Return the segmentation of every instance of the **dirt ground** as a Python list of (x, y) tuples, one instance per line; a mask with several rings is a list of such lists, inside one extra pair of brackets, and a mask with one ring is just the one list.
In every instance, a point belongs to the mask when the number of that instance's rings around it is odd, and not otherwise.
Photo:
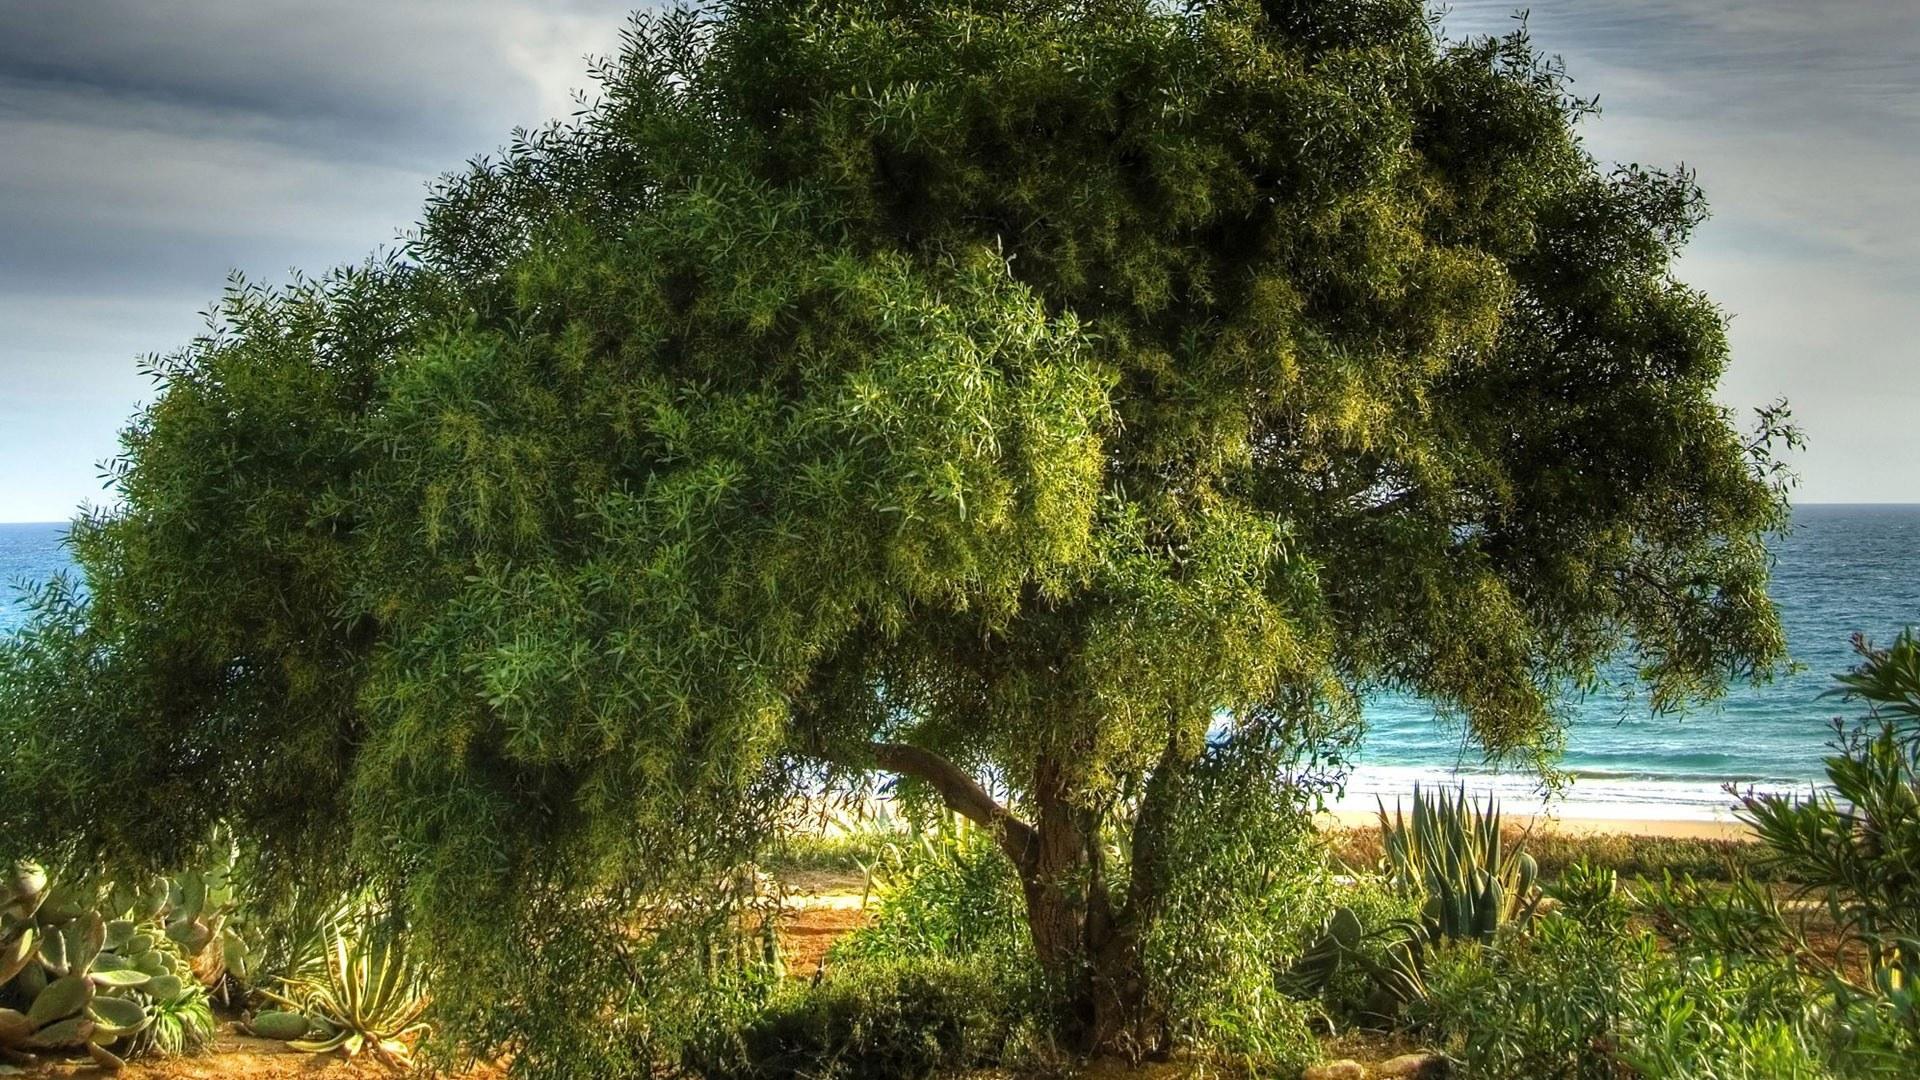
[[(371, 1057), (348, 1061), (337, 1054), (315, 1055), (296, 1052), (282, 1043), (243, 1035), (234, 1022), (226, 1021), (209, 1052), (192, 1057), (131, 1064), (119, 1077), (132, 1080), (386, 1080), (397, 1073)], [(780, 930), (788, 977), (810, 979), (823, 969), (831, 943), (866, 922), (864, 883), (858, 876), (826, 874), (796, 875), (787, 881)], [(1216, 1070), (1177, 1061), (1136, 1067), (1095, 1063), (1073, 1073), (1080, 1080), (1179, 1080), (1220, 1075)], [(1376, 1062), (1413, 1048), (1397, 1039), (1352, 1035), (1328, 1045), (1328, 1057), (1351, 1057)], [(30, 1070), (0, 1064), (0, 1078), (43, 1080), (104, 1076), (103, 1072), (84, 1059), (47, 1063)], [(1016, 1080), (1005, 1072), (985, 1069), (957, 1080)], [(464, 1074), (461, 1080), (500, 1080), (499, 1070), (486, 1069)]]
[(866, 923), (866, 882), (858, 875), (809, 872), (790, 875), (783, 880), (785, 894), (779, 934), (788, 977), (812, 978), (823, 970), (827, 952), (834, 941)]
[[(224, 1023), (211, 1051), (196, 1056), (134, 1063), (118, 1075), (126, 1080), (201, 1080), (237, 1078), (244, 1080), (307, 1080), (313, 1078), (344, 1080), (394, 1076), (393, 1070), (373, 1059), (347, 1061), (338, 1054), (314, 1055), (292, 1050), (286, 1044), (239, 1034), (232, 1023)], [(49, 1062), (29, 1071), (0, 1065), (0, 1075), (39, 1078), (68, 1077), (99, 1077), (107, 1075), (86, 1058), (71, 1061)], [(475, 1073), (471, 1080), (486, 1080), (488, 1073)]]
[[(132, 1064), (118, 1075), (126, 1080), (361, 1080), (395, 1076), (394, 1070), (371, 1058), (348, 1061), (337, 1053), (318, 1055), (297, 1052), (283, 1043), (242, 1035), (233, 1022), (223, 1022), (212, 1050), (197, 1056)], [(811, 978), (823, 968), (828, 950), (836, 939), (864, 924), (864, 881), (858, 875), (802, 874), (787, 882), (780, 932), (787, 971), (793, 978)], [(72, 1077), (99, 1077), (107, 1075), (88, 1059), (49, 1061), (29, 1070), (0, 1063), (0, 1078), (33, 1079)], [(494, 1069), (465, 1074), (462, 1080), (495, 1080)]]

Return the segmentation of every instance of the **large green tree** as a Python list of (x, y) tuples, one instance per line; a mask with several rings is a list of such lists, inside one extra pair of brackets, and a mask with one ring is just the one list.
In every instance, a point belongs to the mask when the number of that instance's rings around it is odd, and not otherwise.
[(1186, 776), (1211, 740), (1303, 730), (1373, 687), (1419, 691), (1459, 718), (1489, 754), (1546, 761), (1556, 745), (1555, 702), (1625, 650), (1661, 704), (1703, 696), (1781, 656), (1762, 540), (1784, 514), (1765, 454), (1711, 398), (1728, 356), (1722, 314), (1670, 269), (1703, 204), (1685, 173), (1600, 169), (1575, 137), (1585, 107), (1523, 39), (1445, 41), (1418, 0), (810, 0), (736, 0), (706, 11), (637, 18), (584, 111), (442, 182), (402, 256), (278, 290), (236, 287), (203, 338), (156, 364), (159, 394), (126, 433), (113, 507), (78, 522), (74, 542), (89, 596), (55, 589), (0, 663), (0, 845), (75, 858), (170, 859), (222, 820), (261, 842), (267, 880), (345, 866), (392, 883), (442, 961), (480, 961), (665, 871), (717, 857), (791, 777), (887, 772), (907, 776), (994, 831), (1024, 886), (1036, 954), (1061, 994), (1065, 1027), (1088, 1047), (1155, 1050), (1166, 1038), (1141, 948), (1181, 867), (1164, 857), (1167, 822), (1200, 811)]

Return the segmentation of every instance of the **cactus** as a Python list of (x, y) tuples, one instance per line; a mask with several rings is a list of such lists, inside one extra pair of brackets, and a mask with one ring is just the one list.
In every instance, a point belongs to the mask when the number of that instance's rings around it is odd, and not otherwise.
[(1540, 900), (1537, 862), (1524, 852), (1504, 850), (1499, 805), (1490, 795), (1483, 807), (1467, 797), (1463, 786), (1453, 792), (1424, 793), (1416, 784), (1410, 822), (1397, 805), (1392, 818), (1381, 804), (1378, 815), (1384, 852), (1382, 868), (1392, 886), (1406, 894), (1426, 896), (1420, 923), (1430, 939), (1489, 941), (1504, 925), (1527, 923)]
[(247, 1021), (246, 1028), (257, 1037), (288, 1042), (305, 1039), (313, 1031), (313, 1023), (306, 1013), (297, 1011), (263, 1010)]
[[(101, 909), (102, 895), (73, 883), (54, 883), (40, 866), (17, 866), (0, 891), (0, 1059), (18, 1063), (32, 1062), (35, 1054), (84, 1051), (97, 1065), (117, 1071), (127, 1055), (151, 1049), (184, 1051), (210, 1040), (213, 1022), (186, 955), (167, 941), (157, 911), (150, 903), (153, 890), (112, 890)], [(166, 1038), (155, 1038), (160, 1019), (172, 1019)], [(182, 1013), (193, 1018), (186, 1026), (177, 1021)]]
[[(1343, 906), (1332, 912), (1312, 946), (1278, 979), (1281, 987), (1291, 994), (1306, 996), (1320, 993), (1328, 987), (1340, 971), (1351, 967), (1364, 975), (1372, 985), (1365, 1011), (1389, 1022), (1408, 1004), (1426, 997), (1426, 957), (1431, 939), (1421, 923), (1403, 919), (1393, 921), (1379, 931), (1368, 933), (1355, 913)], [(1379, 958), (1371, 955), (1364, 945), (1367, 940), (1384, 941)]]
[[(216, 840), (215, 850), (225, 853), (205, 867), (187, 871), (170, 880), (162, 879), (153, 887), (161, 898), (158, 910), (166, 937), (181, 947), (191, 959), (194, 976), (211, 992), (222, 993), (230, 976), (243, 986), (250, 984), (259, 952), (258, 936), (241, 925), (239, 898), (233, 882), (235, 857), (233, 844)], [(150, 904), (153, 898), (151, 891), (143, 898)]]
[(1306, 996), (1318, 993), (1330, 984), (1339, 971), (1360, 956), (1359, 950), (1365, 934), (1363, 925), (1353, 910), (1342, 905), (1329, 915), (1315, 941), (1280, 978), (1281, 985), (1298, 996)]

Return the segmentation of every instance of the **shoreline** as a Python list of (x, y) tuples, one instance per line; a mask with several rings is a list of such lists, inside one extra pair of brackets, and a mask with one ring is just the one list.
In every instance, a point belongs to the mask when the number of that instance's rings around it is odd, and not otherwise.
[[(1755, 837), (1746, 823), (1730, 818), (1724, 820), (1646, 816), (1583, 816), (1552, 814), (1503, 813), (1502, 817), (1509, 830), (1568, 836), (1620, 835), (1680, 839), (1743, 842), (1755, 842)], [(1349, 829), (1377, 827), (1379, 815), (1373, 810), (1329, 809), (1317, 815), (1321, 822)], [(1654, 805), (1634, 808), (1656, 813), (1665, 808)]]

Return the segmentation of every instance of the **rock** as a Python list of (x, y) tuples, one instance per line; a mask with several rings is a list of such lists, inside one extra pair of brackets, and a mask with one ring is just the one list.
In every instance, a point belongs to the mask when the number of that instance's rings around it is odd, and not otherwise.
[(1448, 1062), (1444, 1056), (1434, 1053), (1410, 1053), (1395, 1057), (1374, 1067), (1372, 1076), (1386, 1078), (1405, 1078), (1409, 1080), (1429, 1080), (1447, 1075)]
[(1301, 1080), (1366, 1080), (1367, 1070), (1363, 1065), (1353, 1059), (1341, 1059), (1309, 1066), (1303, 1074)]

